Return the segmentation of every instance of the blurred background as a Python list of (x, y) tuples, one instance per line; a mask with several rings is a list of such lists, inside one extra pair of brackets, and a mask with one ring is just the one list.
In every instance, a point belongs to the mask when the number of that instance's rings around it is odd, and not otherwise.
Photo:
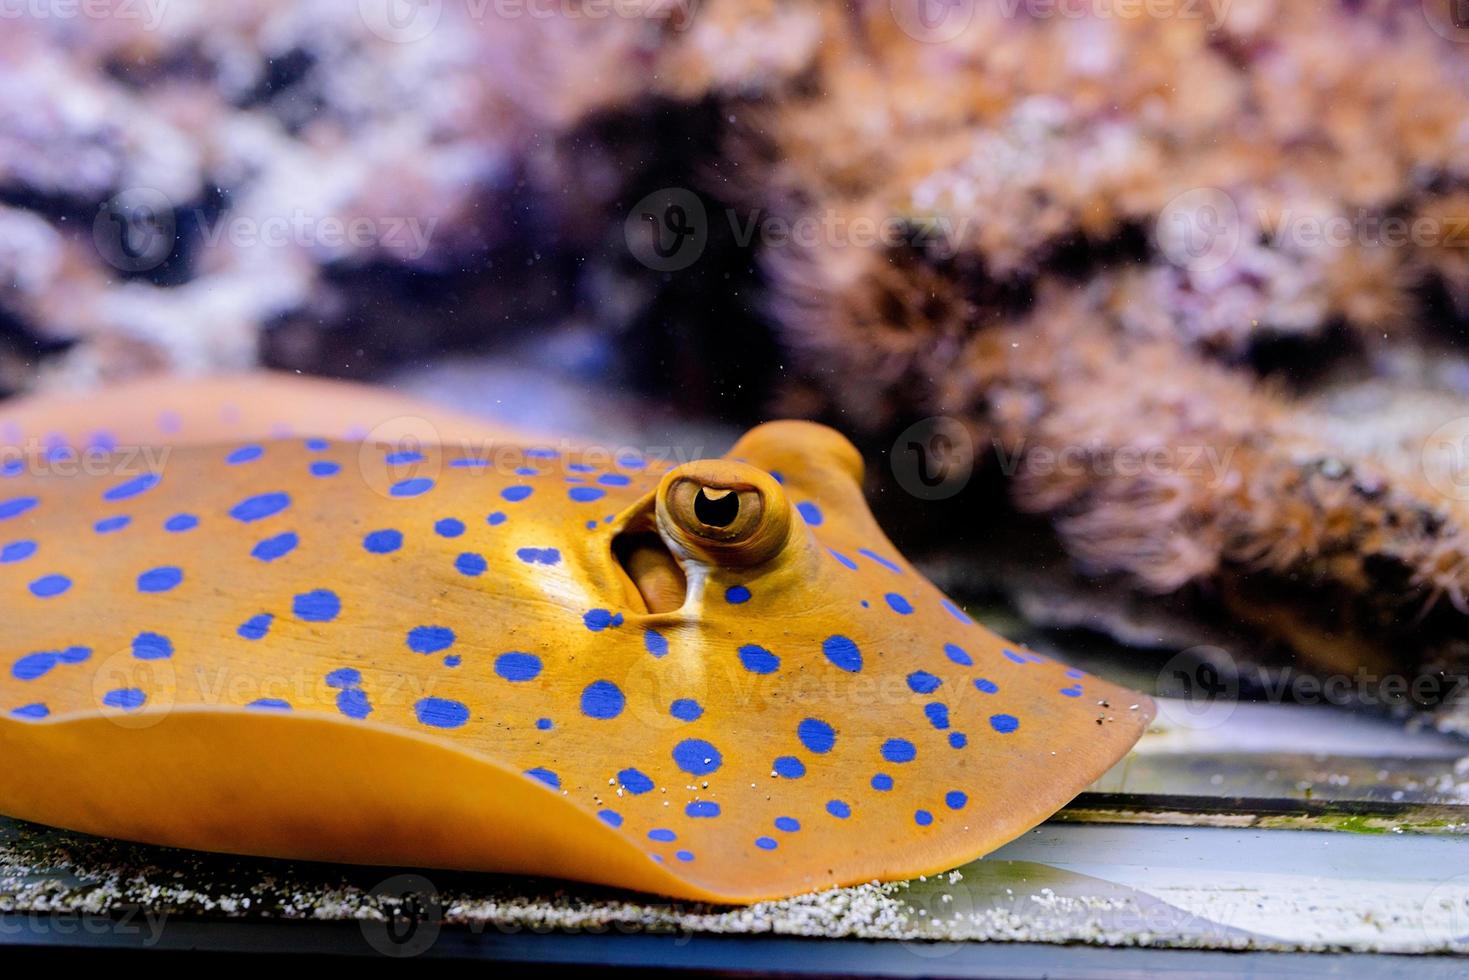
[[(743, 426), (775, 416), (809, 417), (836, 425), (865, 451), (874, 503), (901, 548), (996, 625), (1146, 688), (1356, 707), (1469, 733), (1469, 358), (1469, 9), (1455, 0), (300, 0), (0, 0), (0, 389), (12, 395), (95, 389), (110, 382), (268, 368), (362, 380), (567, 437), (723, 449)], [(1347, 678), (1334, 694), (1299, 686), (1301, 676)]]

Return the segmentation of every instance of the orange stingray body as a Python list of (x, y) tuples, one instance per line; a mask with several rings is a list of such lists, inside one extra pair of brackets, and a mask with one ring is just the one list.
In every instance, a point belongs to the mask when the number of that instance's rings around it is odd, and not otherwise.
[(0, 812), (53, 825), (158, 844), (281, 857), (549, 874), (695, 899), (746, 902), (841, 884), (937, 872), (984, 854), (1045, 819), (1126, 752), (1152, 717), (1148, 699), (1013, 647), (972, 621), (902, 559), (875, 524), (860, 493), (861, 460), (836, 432), (803, 422), (757, 427), (723, 459), (675, 465), (612, 453), (495, 441), (501, 434), (467, 419), (348, 386), (268, 378), (110, 395), (73, 405), (39, 400), (0, 418), (8, 442), (42, 441), (0, 462)]

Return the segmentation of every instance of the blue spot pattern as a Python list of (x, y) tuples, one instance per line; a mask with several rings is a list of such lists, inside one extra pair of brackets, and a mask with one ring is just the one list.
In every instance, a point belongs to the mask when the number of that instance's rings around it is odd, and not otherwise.
[(418, 721), (428, 727), (450, 730), (462, 727), (468, 722), (470, 715), (467, 706), (458, 701), (434, 697), (427, 697), (418, 701), (415, 706), (415, 714)]

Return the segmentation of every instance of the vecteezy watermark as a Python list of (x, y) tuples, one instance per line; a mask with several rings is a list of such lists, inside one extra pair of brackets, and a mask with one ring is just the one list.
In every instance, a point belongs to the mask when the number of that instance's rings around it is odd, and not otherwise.
[(1199, 730), (1211, 729), (1223, 724), (1232, 716), (1239, 701), (1239, 678), (1237, 665), (1228, 652), (1219, 647), (1200, 645), (1181, 651), (1172, 657), (1159, 672), (1155, 691), (1165, 700), (1159, 701), (1159, 711), (1167, 721), (1180, 728)]
[(68, 21), (75, 20), (120, 20), (141, 21), (142, 30), (152, 31), (157, 29), (165, 16), (170, 0), (0, 0), (0, 22), (19, 19)]
[(1423, 931), (1431, 952), (1469, 952), (1469, 874), (1461, 874), (1440, 883), (1433, 889), (1425, 900), (1421, 912)]
[(411, 43), (424, 39), (432, 33), (438, 25), (443, 15), (443, 0), (358, 0), (358, 12), (363, 23), (370, 32), (384, 41), (403, 44)]
[(1440, 36), (1457, 43), (1469, 43), (1469, 0), (1421, 0), (1424, 16), (1432, 30)]
[(910, 37), (921, 43), (937, 44), (952, 41), (964, 33), (974, 19), (976, 0), (890, 0), (890, 12), (901, 30)]
[(1220, 268), (1232, 258), (1239, 247), (1241, 232), (1239, 212), (1232, 197), (1220, 189), (1205, 187), (1183, 192), (1169, 201), (1160, 212), (1154, 226), (1154, 239), (1159, 252), (1175, 265), (1195, 271), (1205, 272)]
[(140, 945), (144, 948), (155, 948), (162, 939), (169, 912), (129, 903), (110, 906), (106, 915), (87, 912), (47, 911), (7, 912), (0, 916), (0, 937), (49, 936), (118, 936), (141, 937)]
[(1443, 423), (1426, 437), (1420, 449), (1420, 468), (1428, 484), (1447, 499), (1462, 501), (1469, 500), (1469, 416), (1462, 416)]
[(311, 213), (299, 207), (289, 214), (258, 216), (227, 211), (214, 218), (202, 209), (181, 212), (165, 194), (153, 188), (137, 187), (122, 191), (101, 205), (93, 223), (93, 241), (101, 258), (118, 270), (131, 273), (149, 272), (164, 264), (179, 247), (179, 217), (188, 217), (198, 232), (198, 244), (205, 249), (299, 248), (334, 254), (371, 248), (389, 251), (413, 262), (428, 252), (438, 219), (413, 216), (343, 216)]
[(629, 249), (637, 260), (654, 271), (675, 272), (688, 268), (701, 257), (708, 243), (710, 229), (707, 210), (698, 195), (683, 187), (669, 187), (652, 192), (637, 202), (629, 212), (624, 223), (624, 236)]
[(361, 920), (360, 925), (363, 937), (372, 948), (383, 955), (394, 958), (414, 958), (430, 950), (438, 940), (443, 927), (443, 904), (437, 888), (422, 875), (407, 874), (391, 877), (378, 884), (370, 892), (381, 913), (382, 918)]
[(917, 499), (935, 501), (949, 498), (960, 492), (969, 482), (974, 468), (974, 442), (966, 426), (953, 417), (937, 416), (919, 421), (907, 427), (898, 437), (889, 452), (889, 464), (894, 477), (902, 488)]

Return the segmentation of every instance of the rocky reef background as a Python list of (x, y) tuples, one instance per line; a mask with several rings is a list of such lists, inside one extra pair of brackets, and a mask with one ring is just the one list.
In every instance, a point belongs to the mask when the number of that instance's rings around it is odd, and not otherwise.
[(194, 374), (259, 365), (422, 386), (424, 374), (474, 390), (484, 357), (647, 405), (655, 417), (737, 425), (783, 413), (834, 422), (868, 451), (876, 501), (903, 544), (957, 592), (1002, 592), (1034, 622), (1100, 634), (1165, 658), (1186, 647), (1233, 664), (1235, 684), (1264, 683), (1295, 667), (1356, 677), (1342, 699), (1429, 710), (1442, 728), (1469, 731), (1469, 359), (1469, 32), (1439, 0), (849, 0), (295, 0), (103, 0), (8, 7), (0, 33), (0, 385), (13, 392), (89, 386), (146, 373)]

